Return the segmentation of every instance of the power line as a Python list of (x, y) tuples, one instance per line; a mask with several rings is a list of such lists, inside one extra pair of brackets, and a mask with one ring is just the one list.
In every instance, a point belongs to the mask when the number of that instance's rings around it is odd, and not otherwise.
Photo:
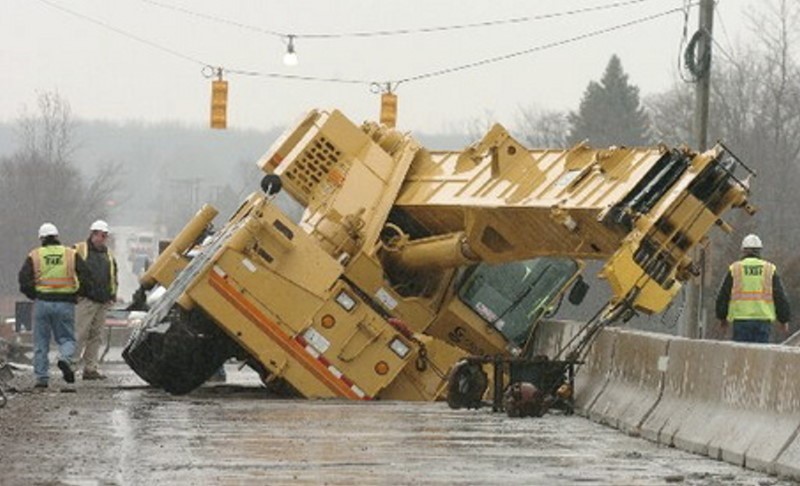
[(93, 23), (116, 33), (130, 39), (167, 53), (174, 56), (204, 66), (208, 63), (163, 46), (113, 26), (105, 22), (85, 15), (69, 9), (48, 0), (38, 0), (42, 3), (68, 14), (89, 22)]
[(139, 0), (141, 2), (211, 21), (221, 23), (264, 34), (287, 39), (290, 35), (298, 39), (323, 39), (383, 37), (447, 31), (491, 27), (501, 25), (517, 24), (569, 16), (618, 8), (642, 3), (652, 0), (629, 0), (619, 1), (607, 4), (539, 15), (517, 17), (462, 24), (385, 30), (345, 32), (301, 33), (286, 32), (268, 29), (196, 11), (155, 0)]
[[(724, 21), (719, 11), (719, 8), (715, 8), (715, 14), (716, 16), (728, 45), (733, 49), (733, 44), (729, 35)], [(717, 46), (720, 51), (732, 64), (736, 65), (737, 61), (726, 50), (716, 38), (712, 36), (712, 42)]]
[(719, 43), (715, 37), (711, 36), (711, 40), (715, 46), (716, 46), (726, 59), (734, 65), (738, 65), (738, 61), (730, 54), (726, 51), (724, 47)]
[[(440, 76), (499, 62), (565, 45), (612, 32), (657, 19), (679, 11), (683, 11), (683, 6), (665, 11), (606, 28), (600, 29), (579, 35), (503, 55), (493, 57), (461, 65), (420, 74), (403, 78), (380, 82), (370, 81), (370, 85), (385, 86), (383, 85), (396, 86), (402, 84)], [(263, 73), (256, 71), (247, 71), (226, 69), (227, 72), (251, 76), (274, 77), (274, 73)], [(336, 79), (335, 82), (362, 83), (366, 81)], [(294, 76), (293, 79), (312, 80), (323, 80), (318, 78)], [(283, 77), (287, 75), (279, 75)]]
[(515, 52), (453, 67), (430, 72), (397, 80), (397, 84), (435, 77), (502, 61), (529, 54), (557, 47), (619, 30), (656, 19), (676, 12), (683, 11), (682, 6), (665, 11), (606, 28), (600, 29), (565, 39), (556, 41)]
[[(212, 64), (177, 51), (113, 26), (105, 22), (59, 5), (49, 0), (37, 0), (48, 6), (78, 18), (102, 27), (129, 39), (143, 44), (184, 60), (197, 64), (203, 67), (203, 72), (208, 71), (208, 68), (213, 68)], [(372, 81), (296, 75), (268, 72), (264, 73), (258, 73), (258, 75), (264, 77), (294, 80), (332, 82), (332, 83), (363, 84), (369, 85)], [(223, 68), (225, 72), (244, 75), (253, 75), (253, 73), (248, 71)]]
[[(373, 80), (286, 74), (274, 72), (266, 72), (222, 67), (224, 72), (245, 76), (304, 81), (312, 81), (345, 84), (359, 84), (372, 86), (397, 85), (431, 78), (475, 68), (550, 49), (608, 33), (660, 18), (682, 10), (682, 6), (606, 28), (600, 29), (565, 39), (537, 46), (507, 54), (484, 59), (461, 65), (388, 81), (377, 82)], [(212, 64), (184, 54), (113, 26), (107, 23), (59, 5), (49, 0), (38, 0), (39, 2), (68, 14), (95, 24), (130, 39), (174, 56), (203, 66), (203, 71), (207, 73)]]
[(288, 33), (271, 30), (239, 22), (194, 11), (181, 7), (152, 0), (140, 0), (141, 2), (153, 5), (161, 8), (175, 11), (192, 16), (204, 19), (237, 27), (243, 29), (283, 38), (288, 36)]

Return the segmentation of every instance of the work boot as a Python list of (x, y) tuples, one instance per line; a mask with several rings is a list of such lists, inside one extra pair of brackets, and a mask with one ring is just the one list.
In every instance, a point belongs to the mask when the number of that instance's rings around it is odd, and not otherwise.
[(34, 388), (39, 389), (49, 388), (48, 387), (48, 382), (44, 381), (37, 381), (34, 386)]
[(96, 370), (84, 370), (82, 376), (83, 380), (103, 380), (107, 379), (107, 377)]
[(57, 364), (58, 368), (61, 370), (63, 378), (66, 383), (75, 383), (75, 376), (71, 366), (66, 360), (59, 360)]

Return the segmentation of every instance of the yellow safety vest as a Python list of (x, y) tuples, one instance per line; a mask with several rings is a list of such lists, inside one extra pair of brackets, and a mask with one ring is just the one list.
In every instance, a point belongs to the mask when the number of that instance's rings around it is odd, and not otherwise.
[(742, 320), (747, 319), (776, 321), (776, 313), (774, 304), (772, 283), (776, 268), (774, 264), (754, 257), (748, 257), (729, 266), (733, 282), (727, 320)]
[[(117, 282), (115, 278), (116, 272), (116, 267), (114, 258), (110, 249), (107, 249), (106, 252), (109, 263), (109, 281), (111, 286), (110, 290), (112, 295), (116, 295), (117, 289)], [(82, 241), (75, 245), (75, 249), (84, 261), (86, 261), (88, 254), (88, 245), (86, 241)]]
[(29, 255), (33, 265), (36, 291), (40, 293), (61, 294), (74, 294), (79, 288), (79, 282), (75, 270), (75, 251), (61, 245), (49, 245), (32, 250)]

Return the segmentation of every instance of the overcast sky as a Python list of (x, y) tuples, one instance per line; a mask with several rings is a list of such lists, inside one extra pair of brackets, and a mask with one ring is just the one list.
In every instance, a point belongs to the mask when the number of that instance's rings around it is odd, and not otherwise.
[[(683, 7), (684, 0), (289, 0), (3, 0), (3, 13), (0, 17), (0, 121), (14, 121), (25, 105), (33, 109), (38, 92), (56, 90), (69, 101), (76, 117), (93, 119), (159, 121), (174, 120), (196, 125), (207, 124), (211, 82), (201, 74), (205, 64), (259, 75), (225, 73), (229, 84), (229, 127), (264, 129), (284, 125), (312, 107), (339, 108), (356, 121), (377, 118), (380, 98), (370, 91), (370, 81), (400, 80), (528, 50), (533, 52), (447, 74), (403, 82), (398, 85), (400, 128), (433, 132), (457, 130), (472, 120), (490, 117), (512, 126), (520, 108), (533, 105), (551, 109), (575, 109), (588, 82), (599, 78), (611, 55), (618, 54), (630, 79), (645, 94), (666, 90), (677, 78), (678, 53), (684, 24), (684, 13), (676, 12), (581, 40), (569, 40)], [(715, 20), (715, 37), (724, 47), (748, 36), (743, 11), (754, 0), (719, 0)], [(489, 26), (390, 36), (310, 38), (303, 35), (407, 30), (526, 18), (530, 19)], [(299, 64), (294, 67), (283, 66), (284, 40), (269, 31), (294, 35)], [(265, 73), (358, 81), (354, 83), (291, 80), (266, 77)], [(691, 7), (689, 35), (697, 29), (697, 7)], [(618, 7), (581, 13), (566, 13), (624, 3)]]

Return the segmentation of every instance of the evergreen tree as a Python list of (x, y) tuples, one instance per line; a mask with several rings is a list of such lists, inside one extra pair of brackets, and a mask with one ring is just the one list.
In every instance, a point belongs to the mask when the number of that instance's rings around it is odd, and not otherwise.
[(569, 116), (570, 131), (568, 141), (572, 144), (588, 139), (591, 145), (597, 147), (616, 145), (639, 146), (648, 144), (649, 119), (640, 103), (638, 87), (629, 84), (627, 75), (623, 70), (620, 59), (614, 54), (608, 64), (600, 82), (590, 82), (582, 98), (578, 112), (571, 112)]

